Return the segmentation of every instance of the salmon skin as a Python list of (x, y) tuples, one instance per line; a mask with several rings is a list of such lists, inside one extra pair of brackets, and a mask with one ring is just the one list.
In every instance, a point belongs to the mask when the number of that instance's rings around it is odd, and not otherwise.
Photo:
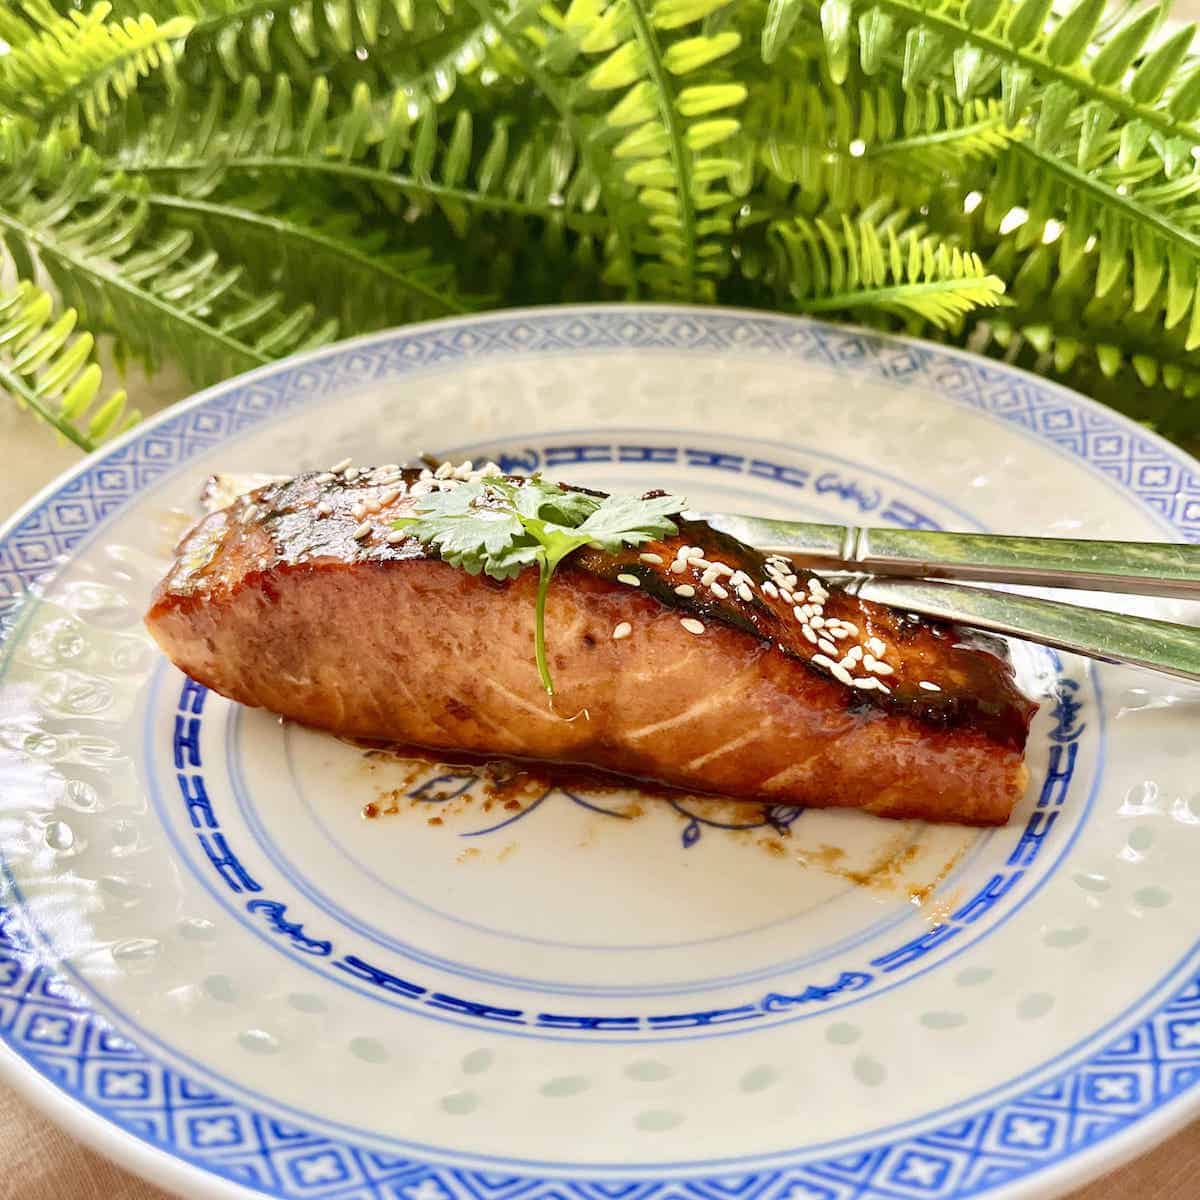
[(228, 698), (340, 735), (476, 754), (555, 761), (591, 767), (689, 790), (775, 804), (859, 808), (882, 816), (993, 825), (1007, 821), (1025, 786), (1024, 748), (1036, 705), (1018, 691), (1003, 642), (861, 600), (776, 557), (769, 558), (700, 522), (678, 520), (679, 535), (614, 554), (584, 548), (563, 562), (549, 588), (545, 634), (557, 692), (551, 708), (533, 663), (536, 569), (501, 582), (451, 566), (391, 525), (419, 505), (421, 494), (445, 485), (421, 471), (390, 469), (309, 473), (258, 488), (204, 518), (185, 536), (146, 616), (148, 629), (172, 662), (194, 679)]

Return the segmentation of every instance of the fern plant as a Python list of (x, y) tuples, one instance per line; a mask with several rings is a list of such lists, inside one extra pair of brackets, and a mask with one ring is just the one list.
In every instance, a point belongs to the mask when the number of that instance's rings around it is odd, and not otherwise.
[(1169, 24), (1164, 8), (1111, 0), (706, 0), (16, 0), (0, 10), (0, 391), (84, 450), (136, 419), (94, 361), (97, 338), (152, 367), (170, 357), (201, 383), (349, 333), (504, 304), (655, 298), (745, 305), (837, 317), (956, 342), (1063, 379), (1180, 438), (1200, 433), (1200, 72), (1191, 30)]

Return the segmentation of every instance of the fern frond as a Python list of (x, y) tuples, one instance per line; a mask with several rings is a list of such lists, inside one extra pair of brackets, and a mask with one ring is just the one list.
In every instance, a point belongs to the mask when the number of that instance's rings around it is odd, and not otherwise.
[(728, 180), (740, 171), (741, 159), (721, 152), (739, 132), (742, 123), (734, 113), (746, 98), (747, 88), (723, 76), (717, 66), (742, 44), (739, 31), (718, 27), (716, 16), (729, 0), (660, 0), (649, 10), (644, 0), (614, 0), (606, 5), (580, 5), (581, 51), (604, 56), (587, 76), (588, 86), (596, 92), (620, 93), (604, 120), (622, 135), (611, 153), (625, 164), (625, 180), (634, 187), (653, 232), (654, 262), (642, 268), (642, 277), (659, 292), (685, 299), (711, 299), (715, 293), (713, 281), (729, 268), (725, 240), (731, 232), (734, 198)]
[[(489, 69), (494, 76), (503, 66), (504, 56), (494, 53), (495, 31), (467, 6), (405, 0), (204, 0), (193, 3), (198, 21), (189, 39), (189, 62), (212, 63), (235, 85), (251, 74), (267, 80), (285, 69), (295, 82), (306, 85), (320, 76), (342, 82), (349, 87), (361, 79), (375, 86), (405, 84), (415, 104), (424, 104), (426, 96), (442, 104), (454, 93), (460, 81)], [(191, 69), (190, 76), (197, 85), (208, 80), (208, 71)], [(190, 0), (150, 0), (157, 5), (181, 6)], [(147, 0), (131, 0), (137, 6)]]
[(187, 103), (151, 123), (136, 139), (123, 136), (109, 162), (112, 170), (153, 181), (178, 179), (179, 190), (195, 198), (209, 195), (227, 178), (251, 178), (276, 191), (290, 183), (304, 190), (320, 180), (370, 188), (376, 197), (409, 220), (438, 211), (458, 236), (464, 236), (483, 213), (562, 223), (575, 231), (604, 234), (610, 225), (598, 209), (601, 186), (576, 153), (569, 129), (562, 125), (525, 128), (500, 115), (481, 138), (474, 117), (463, 109), (446, 128), (439, 124), (439, 112), (428, 106), (415, 118), (406, 92), (376, 100), (365, 84), (356, 85), (350, 103), (333, 113), (329, 87), (320, 79), (309, 90), (296, 89), (284, 75), (267, 98), (261, 98), (256, 77), (244, 80), (236, 105), (236, 117), (221, 124), (214, 115), (224, 107), (224, 86), (217, 84), (204, 107), (188, 115)]
[(818, 80), (779, 80), (758, 96), (746, 116), (746, 129), (759, 147), (760, 162), (775, 179), (800, 188), (799, 204), (812, 213), (827, 203), (849, 211), (866, 205), (883, 193), (901, 197), (906, 206), (915, 207), (927, 201), (930, 189), (950, 179), (962, 180), (975, 166), (1000, 154), (1021, 132), (1007, 126), (998, 101), (977, 99), (961, 104), (933, 89), (907, 94), (890, 82), (862, 81), (860, 86), (830, 90)]
[(979, 257), (914, 230), (895, 231), (894, 223), (843, 214), (839, 220), (798, 218), (773, 224), (767, 236), (776, 253), (775, 285), (781, 300), (796, 310), (809, 313), (878, 310), (905, 317), (915, 317), (940, 329), (950, 328), (972, 309), (1001, 304), (1005, 286), (1000, 278), (989, 273)]
[[(981, 211), (983, 227), (994, 238), (992, 253), (1015, 274), (1026, 251), (1038, 248), (1045, 237), (1059, 242), (1056, 252), (1065, 273), (1079, 256), (1095, 248), (1096, 269), (1087, 276), (1091, 289), (1080, 301), (1127, 293), (1129, 307), (1134, 313), (1150, 309), (1162, 289), (1167, 298), (1162, 314), (1167, 330), (1200, 314), (1200, 295), (1195, 291), (1200, 264), (1200, 171), (1195, 166), (1169, 181), (1142, 161), (1124, 170), (1117, 160), (1081, 167), (1064, 154), (1039, 149), (1035, 142), (1020, 142), (995, 163), (994, 173), (983, 190), (989, 199)], [(988, 249), (986, 237), (977, 239), (981, 249)]]
[(337, 322), (316, 325), (314, 306), (292, 307), (279, 292), (265, 295), (241, 286), (243, 268), (226, 266), (213, 251), (194, 251), (194, 238), (185, 231), (155, 228), (146, 203), (117, 193), (98, 198), (93, 186), (98, 169), (87, 153), (52, 194), (15, 192), (11, 184), (0, 195), (0, 232), (21, 276), (31, 275), (35, 261), (44, 266), (64, 300), (77, 309), (91, 329), (113, 333), (129, 350), (153, 367), (167, 355), (179, 362), (196, 382), (209, 382), (337, 336)]
[(590, 178), (594, 181), (609, 222), (612, 248), (608, 253), (611, 264), (605, 275), (606, 281), (626, 288), (629, 298), (636, 298), (639, 290), (634, 258), (634, 235), (627, 190), (601, 160), (591, 132), (576, 106), (572, 89), (558, 80), (557, 71), (567, 64), (559, 54), (554, 65), (542, 61), (541, 49), (556, 42), (552, 32), (528, 20), (521, 22), (506, 20), (491, 0), (469, 0), (482, 19), (489, 23), (512, 52), (531, 81), (556, 112), (570, 135)]
[[(1032, 109), (1036, 124), (1057, 135), (1071, 113), (1085, 104), (1097, 104), (1127, 123), (1139, 122), (1166, 140), (1185, 139), (1191, 146), (1200, 142), (1200, 61), (1190, 56), (1195, 26), (1184, 26), (1160, 38), (1157, 34), (1165, 7), (1156, 4), (1133, 13), (1098, 41), (1107, 6), (1106, 0), (1077, 0), (1058, 10), (1047, 0), (1021, 0), (1013, 5), (991, 0), (826, 0), (818, 7), (829, 71), (835, 84), (844, 80), (855, 47), (865, 72), (874, 74), (890, 56), (900, 61), (904, 88), (913, 89), (938, 81), (954, 91), (961, 103), (997, 82), (1010, 124)], [(782, 41), (779, 30), (796, 16), (797, 0), (785, 0), (772, 7), (787, 14), (782, 26), (777, 11), (771, 38), (764, 33), (764, 51), (777, 54)], [(818, 0), (798, 0), (816, 10)]]
[(102, 0), (85, 14), (73, 10), (68, 17), (53, 17), (39, 33), (21, 42), (0, 58), (0, 107), (43, 123), (59, 115), (77, 124), (80, 113), (88, 128), (95, 130), (111, 110), (114, 97), (122, 101), (152, 70), (173, 68), (174, 57), (173, 41), (186, 35), (193, 23), (188, 17), (176, 16), (160, 25), (149, 16), (109, 22), (110, 4)]
[(355, 236), (354, 223), (327, 218), (324, 229), (320, 218), (309, 209), (290, 214), (277, 196), (241, 196), (238, 203), (205, 201), (189, 196), (142, 192), (139, 198), (152, 209), (169, 215), (171, 226), (194, 229), (225, 258), (237, 257), (257, 278), (268, 279), (287, 293), (337, 317), (341, 325), (365, 330), (434, 316), (467, 312), (469, 306), (455, 296), (452, 268), (432, 265), (428, 250), (403, 255), (389, 251), (382, 238)]
[(111, 434), (136, 423), (141, 414), (128, 412), (124, 390), (101, 399), (102, 372), (94, 357), (93, 335), (76, 330), (77, 312), (71, 307), (56, 316), (54, 300), (48, 293), (24, 279), (14, 287), (0, 290), (0, 389), (79, 448), (90, 452)]

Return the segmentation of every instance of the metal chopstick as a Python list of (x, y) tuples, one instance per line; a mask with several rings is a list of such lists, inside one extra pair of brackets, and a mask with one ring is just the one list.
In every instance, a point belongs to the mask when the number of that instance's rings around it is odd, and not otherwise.
[(1157, 671), (1193, 681), (1200, 681), (1200, 628), (1095, 609), (1015, 593), (926, 580), (909, 580), (857, 577), (844, 585), (863, 599), (1018, 638), (1108, 662), (1116, 662)]
[(996, 589), (973, 587), (943, 580), (962, 580), (1200, 599), (1200, 546), (1192, 545), (1036, 538), (813, 524), (718, 513), (701, 514), (712, 526), (762, 550), (781, 553), (809, 569), (850, 575), (837, 581), (863, 599), (1049, 646), (1104, 661), (1117, 662), (1200, 682), (1200, 628), (1069, 604)]
[(1200, 545), (1045, 538), (889, 528), (869, 528), (796, 522), (720, 513), (694, 514), (720, 530), (762, 550), (781, 552), (800, 564), (820, 571), (843, 570), (877, 576), (944, 579), (1106, 591), (1118, 593), (1200, 599)]

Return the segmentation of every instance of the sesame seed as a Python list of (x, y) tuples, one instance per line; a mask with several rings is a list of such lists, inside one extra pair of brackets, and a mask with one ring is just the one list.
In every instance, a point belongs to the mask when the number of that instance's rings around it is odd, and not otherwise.
[(453, 469), (452, 475), (454, 479), (462, 481), (469, 479), (473, 472), (474, 468), (472, 461), (468, 460)]
[(385, 541), (391, 545), (397, 545), (403, 543), (409, 536), (407, 532), (403, 530), (396, 530), (386, 534)]
[(688, 564), (687, 560), (683, 559), (677, 559), (671, 563), (669, 570), (673, 573), (679, 574), (683, 573), (687, 570)]
[(854, 662), (857, 662), (862, 660), (864, 656), (864, 652), (861, 646), (855, 645), (847, 653), (846, 657)]
[(346, 482), (353, 482), (358, 479), (360, 472), (357, 468), (349, 467), (343, 472), (343, 477)]
[(695, 567), (706, 571), (714, 565), (701, 554), (692, 554), (689, 559), (690, 563)]
[(843, 640), (850, 636), (848, 632), (842, 626), (831, 627), (830, 622), (826, 619), (826, 631), (829, 636), (839, 640)]
[(327, 502), (323, 501), (316, 505), (315, 512), (318, 517), (327, 517), (333, 514), (333, 506)]
[(818, 645), (827, 655), (836, 655), (838, 652), (836, 645), (826, 638), (818, 638)]
[(351, 457), (346, 457), (330, 468), (330, 472), (335, 475), (344, 471), (349, 467), (353, 461)]
[(859, 634), (859, 629), (857, 625), (852, 622), (844, 620), (840, 621), (841, 626), (848, 634), (856, 636)]
[(802, 624), (806, 624), (808, 621), (808, 616), (803, 607), (801, 606), (793, 606), (792, 612), (796, 620)]
[(433, 473), (435, 479), (445, 479), (450, 478), (453, 474), (455, 469), (453, 465), (448, 462), (442, 462)]
[(865, 663), (867, 669), (878, 675), (884, 675), (886, 676), (894, 674), (894, 668), (885, 662), (874, 660), (873, 663)]
[(875, 656), (879, 657), (885, 654), (887, 650), (886, 643), (877, 637), (873, 636), (868, 640), (867, 644)]
[(704, 572), (701, 578), (701, 584), (706, 587), (713, 585), (719, 577), (719, 573), (714, 566), (710, 565)]
[(477, 472), (480, 478), (485, 478), (496, 477), (502, 475), (502, 470), (495, 462), (489, 461)]
[(361, 520), (366, 516), (366, 505), (361, 501), (355, 503), (352, 507), (352, 514), (356, 519)]
[(392, 488), (381, 495), (378, 499), (378, 504), (380, 507), (389, 505), (395, 501), (400, 495), (400, 489), (396, 488)]
[(817, 636), (810, 626), (806, 625), (802, 625), (802, 632), (807, 639), (813, 644), (817, 644)]
[(324, 472), (316, 476), (315, 482), (319, 484), (326, 484), (335, 480), (335, 475), (331, 472)]
[(675, 587), (674, 591), (678, 596), (689, 598), (695, 596), (695, 588), (689, 584), (683, 584)]
[(753, 600), (753, 593), (749, 585), (745, 583), (742, 583), (737, 586), (737, 594), (741, 600), (748, 603)]
[(617, 574), (617, 581), (623, 584), (633, 587), (640, 587), (640, 581), (636, 576), (625, 573)]
[(363, 540), (371, 533), (372, 527), (369, 521), (363, 521), (353, 532), (352, 537), (356, 540)]
[(434, 490), (434, 486), (431, 481), (423, 480), (419, 480), (413, 484), (410, 490), (410, 495), (414, 496), (419, 496), (427, 494)]
[(400, 464), (396, 463), (386, 463), (388, 464), (383, 464), (376, 469), (378, 473), (394, 473), (401, 470)]
[(727, 590), (720, 584), (714, 582), (711, 586), (712, 593), (719, 599), (724, 600), (728, 598), (729, 594)]
[(434, 474), (428, 467), (422, 468), (419, 474), (419, 479), (422, 481), (430, 481), (434, 479)]
[(259, 514), (259, 510), (258, 506), (254, 504), (250, 504), (244, 510), (242, 516), (243, 523), (251, 523)]
[(851, 686), (854, 682), (852, 677), (847, 670), (836, 663), (833, 663), (830, 669), (835, 678), (847, 686)]
[(699, 635), (705, 632), (705, 628), (702, 622), (693, 618), (683, 618), (680, 622), (683, 628), (690, 633), (694, 635)]
[(780, 585), (779, 590), (779, 595), (787, 604), (794, 604), (795, 600), (795, 596), (789, 589), (784, 586)]
[(764, 594), (772, 598), (778, 598), (779, 592), (776, 586), (773, 582), (768, 581), (763, 583), (762, 588)]
[(794, 589), (797, 587), (798, 581), (797, 576), (793, 573), (788, 573), (783, 576), (782, 583), (789, 588)]
[(647, 552), (639, 554), (640, 561), (651, 564), (660, 565), (663, 561), (662, 557), (655, 553)]
[(712, 565), (722, 577), (728, 577), (732, 579), (735, 570), (723, 562), (714, 561)]
[(702, 547), (692, 547), (690, 546), (686, 548), (686, 557), (692, 560), (699, 561), (704, 561), (705, 552)]
[(814, 615), (808, 620), (814, 629), (822, 629), (825, 623), (824, 618), (819, 615)]
[(628, 622), (620, 622), (614, 629), (612, 633), (613, 640), (621, 640), (630, 636), (632, 632), (632, 625)]
[(876, 687), (877, 681), (873, 678), (854, 678), (852, 682), (854, 687), (864, 690), (870, 690)]
[(925, 690), (933, 692), (939, 692), (942, 690), (940, 686), (927, 680), (920, 680), (918, 686)]
[(812, 657), (812, 662), (816, 665), (828, 668), (833, 668), (836, 664), (824, 654), (817, 654)]

